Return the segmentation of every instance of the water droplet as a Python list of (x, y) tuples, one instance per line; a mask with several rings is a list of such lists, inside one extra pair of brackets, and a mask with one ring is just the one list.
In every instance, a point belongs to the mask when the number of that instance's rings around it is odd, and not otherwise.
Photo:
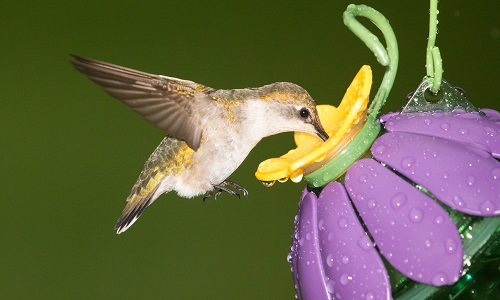
[(373, 246), (372, 245), (371, 241), (368, 236), (365, 235), (359, 239), (358, 244), (361, 248), (367, 251), (371, 250)]
[(465, 207), (465, 203), (461, 197), (457, 195), (453, 197), (453, 203), (458, 207)]
[(348, 221), (345, 217), (341, 217), (338, 221), (338, 225), (340, 229), (346, 229), (348, 226)]
[(468, 176), (467, 180), (467, 184), (470, 186), (474, 185), (474, 184), (476, 180), (477, 179), (473, 176)]
[(404, 193), (398, 193), (392, 197), (391, 202), (391, 207), (396, 210), (400, 209), (400, 208), (406, 204), (407, 200), (407, 195)]
[(433, 117), (438, 118), (440, 118), (444, 116), (445, 115), (441, 112), (435, 112), (434, 114), (433, 112)]
[(375, 299), (375, 297), (373, 293), (369, 292), (365, 295), (365, 300), (371, 300)]
[(347, 255), (342, 257), (342, 261), (344, 264), (348, 264), (349, 262), (349, 258)]
[(352, 281), (352, 277), (345, 273), (340, 276), (340, 283), (345, 286), (346, 285), (348, 284), (351, 279)]
[(480, 204), (479, 208), (482, 213), (486, 215), (491, 215), (492, 213), (496, 211), (496, 205), (494, 202), (487, 200)]
[(372, 198), (368, 201), (368, 203), (367, 204), (369, 209), (374, 209), (372, 208), (376, 207), (377, 203), (376, 199)]
[(440, 215), (438, 216), (434, 219), (434, 223), (437, 225), (441, 225), (442, 224), (444, 220), (443, 216)]
[(450, 128), (450, 124), (448, 123), (442, 123), (440, 126), (441, 129), (445, 131), (449, 130)]
[(409, 215), (410, 221), (415, 222), (413, 223), (417, 223), (421, 221), (423, 221), (422, 220), (424, 213), (422, 209), (414, 207), (410, 210)]
[(426, 248), (431, 248), (432, 246), (432, 241), (430, 240), (426, 240), (425, 239), (424, 244)]
[(334, 233), (332, 232), (330, 232), (327, 237), (327, 240), (330, 242), (334, 240)]
[(401, 162), (401, 166), (403, 169), (407, 169), (411, 167), (412, 167), (415, 162), (415, 158), (411, 156), (406, 156), (408, 157), (403, 158)]
[(446, 274), (440, 272), (435, 275), (432, 280), (432, 284), (436, 286), (441, 286), (447, 284), (448, 279), (447, 278)]
[(493, 179), (497, 180), (500, 179), (500, 168), (494, 168), (491, 173), (493, 177)]
[(444, 174), (443, 172), (442, 178), (444, 179), (448, 179), (449, 178), (449, 174), (445, 172)]
[(284, 182), (288, 181), (289, 177), (286, 177), (279, 179), (278, 182), (282, 183), (286, 183)]
[(483, 128), (488, 135), (493, 136), (495, 136), (499, 133), (493, 128), (489, 127), (485, 127)]
[(334, 282), (331, 280), (329, 280), (326, 284), (327, 291), (331, 294), (335, 293), (334, 292)]
[(328, 254), (328, 255), (326, 259), (326, 262), (329, 267), (333, 267), (335, 265), (334, 262), (334, 258), (335, 258), (333, 253), (332, 253)]
[(322, 219), (320, 219), (318, 223), (318, 229), (321, 231), (325, 230), (324, 223), (326, 222)]
[(447, 239), (445, 243), (445, 248), (447, 253), (451, 255), (455, 252), (457, 248), (457, 244), (455, 240), (451, 239)]
[(384, 150), (387, 150), (387, 147), (383, 145), (379, 145), (381, 146), (377, 146), (375, 149), (375, 153), (382, 154), (386, 151)]
[(465, 135), (469, 133), (469, 130), (464, 128), (463, 128), (459, 130), (459, 133), (463, 135)]
[(432, 121), (430, 120), (432, 119), (424, 119), (424, 123), (427, 125), (430, 125)]
[(362, 175), (358, 178), (358, 182), (361, 183), (366, 183), (367, 179), (367, 176), (366, 175)]
[(288, 263), (292, 263), (292, 253), (291, 252), (287, 255), (286, 259)]
[(307, 233), (306, 236), (306, 240), (310, 240), (312, 235), (310, 234), (312, 233)]

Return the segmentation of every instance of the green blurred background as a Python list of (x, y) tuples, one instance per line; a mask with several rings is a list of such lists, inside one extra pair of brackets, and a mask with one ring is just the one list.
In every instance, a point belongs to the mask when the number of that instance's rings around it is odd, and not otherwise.
[[(131, 229), (118, 237), (113, 230), (114, 224), (125, 204), (125, 200), (145, 161), (165, 134), (150, 125), (72, 68), (69, 62), (72, 53), (142, 70), (191, 80), (218, 88), (254, 87), (278, 81), (290, 81), (305, 87), (319, 104), (338, 104), (346, 88), (362, 64), (371, 64), (374, 72), (373, 96), (384, 71), (365, 47), (342, 23), (342, 13), (350, 1), (302, 1), (298, 2), (244, 1), (55, 1), (0, 3), (0, 138), (0, 178), (2, 194), (0, 204), (0, 295), (4, 298), (118, 298), (225, 299), (289, 299), (294, 297), (293, 282), (286, 256), (289, 251), (293, 221), (303, 184), (277, 184), (271, 188), (264, 188), (253, 176), (259, 161), (285, 153), (292, 145), (292, 134), (283, 134), (264, 139), (230, 178), (250, 189), (249, 199), (238, 199), (224, 195), (217, 201), (202, 202), (201, 197), (187, 200), (172, 194), (161, 196)], [(476, 106), (500, 109), (499, 74), (500, 64), (500, 1), (456, 1), (440, 2), (438, 45), (444, 60), (445, 77), (451, 84), (461, 86)], [(425, 74), (425, 51), (428, 26), (428, 1), (374, 1), (363, 1), (384, 13), (394, 28), (400, 45), (400, 67), (395, 85), (384, 111), (397, 110), (404, 104), (407, 93), (416, 88)]]

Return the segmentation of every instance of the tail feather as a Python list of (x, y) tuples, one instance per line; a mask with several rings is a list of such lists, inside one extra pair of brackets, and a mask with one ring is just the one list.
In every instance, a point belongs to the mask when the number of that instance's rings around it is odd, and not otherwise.
[(135, 222), (141, 215), (148, 206), (154, 201), (153, 196), (159, 187), (159, 183), (153, 190), (147, 191), (145, 195), (141, 195), (140, 191), (138, 194), (131, 194), (127, 200), (128, 202), (121, 214), (115, 226), (115, 230), (117, 230), (117, 235), (127, 230), (131, 226), (135, 223)]
[(115, 228), (119, 234), (126, 230), (138, 219), (145, 209), (163, 193), (171, 190), (171, 186), (172, 182), (167, 183), (164, 181), (171, 181), (173, 176), (183, 171), (189, 162), (194, 151), (186, 143), (171, 136), (166, 136), (146, 162), (143, 169), (131, 191), (127, 199), (127, 203), (118, 220)]
[(133, 187), (127, 200), (127, 204), (123, 210), (116, 224), (115, 229), (118, 235), (119, 234), (125, 231), (139, 218), (146, 208), (158, 198), (162, 193), (157, 193), (160, 186), (166, 175), (165, 173), (157, 169), (153, 170), (145, 168), (141, 173), (138, 179)]

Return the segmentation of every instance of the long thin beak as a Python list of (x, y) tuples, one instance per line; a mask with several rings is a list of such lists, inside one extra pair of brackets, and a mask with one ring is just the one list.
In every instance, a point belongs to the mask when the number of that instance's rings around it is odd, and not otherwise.
[(316, 134), (323, 142), (327, 140), (329, 137), (327, 133), (325, 131), (321, 126), (321, 125), (317, 126), (316, 127), (316, 132), (317, 130)]

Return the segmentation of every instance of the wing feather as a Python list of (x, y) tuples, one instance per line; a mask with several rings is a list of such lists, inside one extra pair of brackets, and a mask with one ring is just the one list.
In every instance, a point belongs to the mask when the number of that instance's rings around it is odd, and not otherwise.
[(204, 88), (199, 90), (213, 90), (190, 81), (159, 75), (151, 74), (111, 64), (77, 56), (73, 56), (73, 66), (103, 88), (109, 95), (121, 101), (157, 127), (165, 131), (170, 135), (186, 142), (192, 149), (197, 150), (200, 144), (202, 132), (200, 116), (195, 111), (195, 107), (202, 107), (212, 100), (208, 95), (197, 90), (197, 86)]

